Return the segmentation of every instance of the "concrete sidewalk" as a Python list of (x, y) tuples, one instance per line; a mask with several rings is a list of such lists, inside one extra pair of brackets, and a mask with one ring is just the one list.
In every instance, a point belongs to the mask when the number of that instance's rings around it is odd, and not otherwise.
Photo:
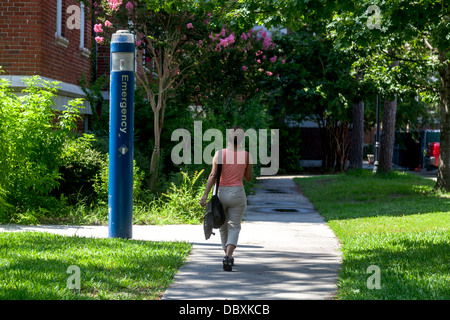
[[(133, 226), (133, 239), (138, 240), (169, 241), (188, 241), (194, 245), (187, 262), (178, 272), (172, 284), (162, 298), (170, 300), (176, 299), (265, 300), (288, 299), (331, 299), (336, 293), (337, 272), (341, 262), (339, 244), (333, 232), (314, 209), (312, 204), (301, 194), (291, 177), (285, 176), (259, 178), (255, 194), (248, 196), (248, 207), (245, 215), (238, 246), (235, 252), (235, 265), (232, 272), (223, 271), (222, 266), (223, 251), (220, 244), (220, 236), (218, 230), (209, 240), (205, 240), (202, 225)], [(108, 226), (38, 226), (0, 225), (0, 231), (42, 231), (71, 236), (99, 237), (104, 238), (108, 237)]]
[(248, 196), (248, 206), (241, 232), (238, 247), (235, 252), (235, 265), (232, 272), (223, 271), (221, 260), (224, 255), (220, 243), (220, 237), (218, 233), (207, 242), (203, 241), (194, 243), (194, 247), (187, 264), (182, 267), (176, 275), (174, 282), (168, 289), (162, 299), (211, 299), (246, 300), (251, 299), (264, 300), (287, 299), (331, 299), (336, 293), (337, 272), (341, 261), (338, 241), (332, 231), (315, 210), (312, 204), (302, 195), (291, 177), (267, 177), (258, 179), (258, 187), (254, 195)]

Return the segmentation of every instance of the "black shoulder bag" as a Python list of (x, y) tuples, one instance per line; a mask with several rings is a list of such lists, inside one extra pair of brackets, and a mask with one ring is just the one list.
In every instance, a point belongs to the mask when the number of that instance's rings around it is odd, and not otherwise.
[[(219, 186), (222, 168), (222, 164), (218, 164), (218, 170), (217, 174), (215, 187), (213, 191), (213, 194), (210, 200), (206, 205), (205, 213), (204, 218), (204, 230), (206, 241), (210, 238), (211, 234), (215, 234), (212, 229), (218, 229), (224, 224), (225, 220), (225, 214), (221, 203), (217, 194)], [(219, 157), (222, 158), (222, 151), (219, 151)]]

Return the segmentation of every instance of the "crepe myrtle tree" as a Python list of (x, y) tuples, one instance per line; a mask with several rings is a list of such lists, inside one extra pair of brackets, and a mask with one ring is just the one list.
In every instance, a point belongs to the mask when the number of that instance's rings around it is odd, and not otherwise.
[[(232, 112), (237, 101), (243, 104), (255, 97), (271, 93), (264, 89), (264, 82), (273, 82), (280, 76), (275, 71), (276, 62), (285, 60), (272, 40), (272, 36), (264, 29), (257, 30), (253, 29), (235, 36), (231, 34), (225, 39), (219, 38), (229, 33), (224, 27), (219, 34), (210, 34), (208, 54), (208, 59), (204, 59), (200, 65), (193, 71), (180, 92), (190, 95), (191, 103), (202, 107), (202, 111), (211, 112), (225, 116), (225, 122), (233, 122), (232, 117), (227, 118)], [(220, 39), (216, 45), (216, 39)]]
[[(252, 50), (259, 51), (251, 45), (251, 39), (262, 42), (262, 50), (273, 50), (273, 45), (269, 36), (262, 34), (258, 36), (253, 36), (254, 31), (240, 32), (238, 27), (231, 29), (225, 24), (227, 13), (236, 5), (235, 1), (167, 1), (143, 0), (137, 1), (105, 0), (93, 2), (92, 7), (92, 13), (95, 20), (94, 30), (97, 34), (95, 40), (100, 44), (108, 44), (112, 33), (120, 29), (127, 29), (136, 35), (137, 62), (138, 66), (136, 76), (138, 83), (144, 88), (146, 96), (154, 116), (154, 148), (152, 154), (150, 166), (150, 187), (154, 186), (157, 179), (161, 145), (161, 133), (164, 126), (164, 117), (168, 100), (172, 98), (178, 89), (208, 61), (212, 59), (226, 60), (232, 50), (240, 50), (246, 53), (247, 58), (252, 54)], [(273, 76), (267, 65), (275, 59), (272, 55), (265, 62), (259, 60), (255, 52), (252, 67), (243, 62), (239, 69), (240, 72), (248, 72), (250, 68), (255, 69), (267, 76)], [(262, 51), (257, 54), (265, 55)]]

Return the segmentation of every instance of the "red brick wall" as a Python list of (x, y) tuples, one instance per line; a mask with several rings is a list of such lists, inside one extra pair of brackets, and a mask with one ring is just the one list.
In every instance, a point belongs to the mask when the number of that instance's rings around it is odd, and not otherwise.
[[(42, 71), (45, 76), (63, 81), (68, 83), (77, 84), (84, 72), (89, 80), (90, 76), (90, 69), (91, 63), (90, 58), (83, 57), (80, 52), (80, 29), (67, 29), (66, 22), (70, 15), (66, 13), (67, 7), (71, 5), (79, 5), (79, 2), (75, 0), (63, 0), (62, 29), (62, 35), (69, 41), (69, 45), (66, 49), (55, 45), (56, 19), (56, 1), (47, 1), (43, 0), (42, 3), (43, 8), (42, 23), (45, 26), (49, 26), (47, 30), (43, 30), (42, 35), (43, 65)], [(90, 19), (86, 16), (85, 21), (85, 28), (84, 47), (91, 50), (91, 37), (92, 27)]]
[(0, 1), (0, 65), (7, 74), (18, 74), (31, 75), (39, 73), (42, 63), (42, 54), (40, 48), (40, 42), (42, 26), (40, 17), (41, 15), (40, 0), (32, 0), (24, 1), (16, 0), (14, 1)]
[[(68, 48), (64, 48), (55, 44), (56, 23), (56, 0), (16, 0), (7, 2), (2, 0), (0, 4), (0, 64), (7, 75), (39, 75), (72, 84), (77, 84), (83, 73), (87, 75), (89, 80), (91, 63), (90, 58), (83, 57), (80, 52), (80, 29), (67, 29), (66, 22), (70, 14), (66, 14), (67, 7), (73, 4), (79, 6), (79, 2), (75, 0), (63, 0), (62, 29), (62, 34), (69, 42)], [(92, 23), (87, 15), (85, 21), (85, 28), (84, 47), (90, 50), (91, 46)]]
[(110, 46), (108, 45), (100, 44), (98, 45), (97, 62), (97, 70), (98, 76), (105, 75), (109, 75), (110, 71)]

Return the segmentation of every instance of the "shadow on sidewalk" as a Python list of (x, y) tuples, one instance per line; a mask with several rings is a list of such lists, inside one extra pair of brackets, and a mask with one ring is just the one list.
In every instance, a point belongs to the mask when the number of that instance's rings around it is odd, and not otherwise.
[(235, 264), (231, 272), (222, 271), (221, 256), (207, 257), (203, 256), (211, 251), (204, 248), (205, 244), (198, 244), (190, 262), (183, 267), (183, 272), (177, 275), (174, 283), (166, 292), (164, 299), (190, 299), (253, 300), (330, 299), (334, 296), (338, 265), (335, 256), (329, 254), (287, 251), (267, 250), (258, 246), (239, 246), (240, 250), (235, 254)]

